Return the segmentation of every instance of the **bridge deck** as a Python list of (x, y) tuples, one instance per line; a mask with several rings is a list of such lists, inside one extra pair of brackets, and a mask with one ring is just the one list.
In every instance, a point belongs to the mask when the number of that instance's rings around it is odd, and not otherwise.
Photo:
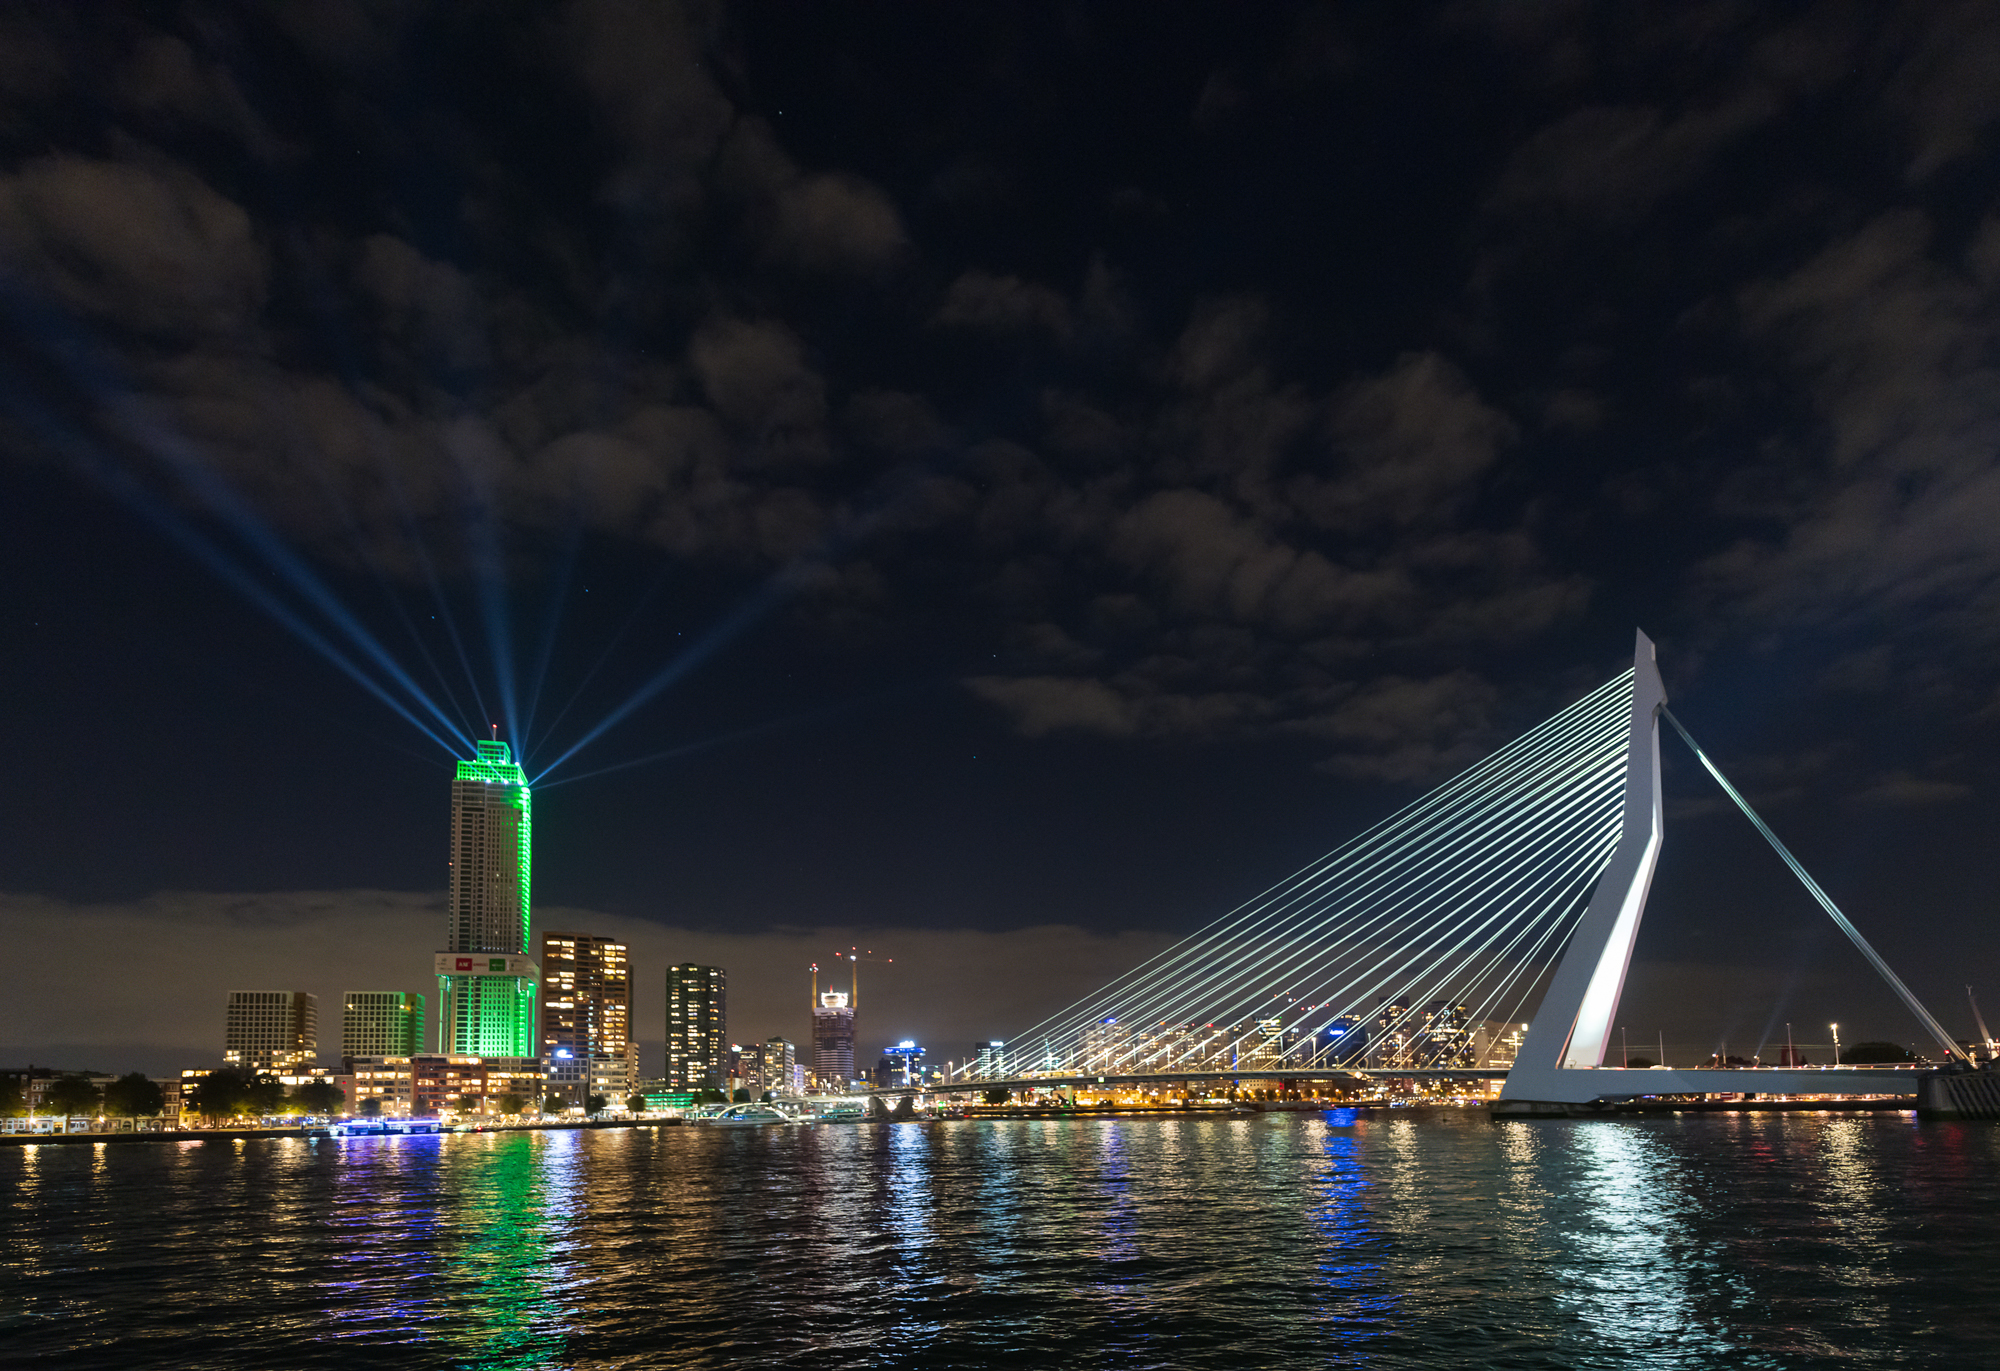
[[(1665, 1094), (1915, 1095), (1923, 1068), (1902, 1067), (1652, 1069), (1602, 1067), (1580, 1073), (1603, 1099)], [(1450, 1068), (1290, 1068), (1286, 1069), (1049, 1075), (963, 1082), (932, 1088), (931, 1093), (954, 1094), (996, 1089), (1020, 1089), (1271, 1081), (1363, 1082), (1374, 1078), (1443, 1081), (1505, 1080), (1506, 1069)], [(883, 1093), (909, 1093), (904, 1087), (885, 1087)]]

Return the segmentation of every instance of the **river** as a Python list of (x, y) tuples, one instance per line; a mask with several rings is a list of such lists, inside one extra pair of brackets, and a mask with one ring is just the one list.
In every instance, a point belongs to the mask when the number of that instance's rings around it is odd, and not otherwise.
[(732, 1130), (696, 1126), (341, 1140), (301, 1138), (0, 1148), (0, 1363), (44, 1368), (587, 1367), (1979, 1367), (2000, 1365), (2000, 1125), (1919, 1123), (1910, 1114), (1743, 1114), (1492, 1123), (1482, 1112), (1435, 1109), (1239, 1117), (955, 1121)]

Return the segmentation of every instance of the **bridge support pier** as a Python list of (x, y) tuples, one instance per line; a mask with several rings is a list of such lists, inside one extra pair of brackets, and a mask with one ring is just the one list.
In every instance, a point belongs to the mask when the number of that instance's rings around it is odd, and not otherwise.
[(2000, 1119), (2000, 1076), (1990, 1064), (1977, 1071), (1945, 1070), (1928, 1073), (1919, 1082), (1917, 1097), (1917, 1112), (1920, 1119), (1942, 1121), (1973, 1119)]
[(1612, 1111), (1616, 1106), (1610, 1101), (1573, 1102), (1508, 1099), (1502, 1098), (1494, 1101), (1489, 1109), (1492, 1119), (1523, 1118), (1573, 1118), (1598, 1116)]

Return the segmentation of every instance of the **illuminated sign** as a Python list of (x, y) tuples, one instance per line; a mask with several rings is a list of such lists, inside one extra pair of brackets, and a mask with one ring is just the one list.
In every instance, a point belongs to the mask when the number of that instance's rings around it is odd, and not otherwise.
[(435, 972), (442, 976), (499, 976), (539, 978), (539, 968), (529, 957), (518, 955), (467, 954), (446, 952), (435, 954)]

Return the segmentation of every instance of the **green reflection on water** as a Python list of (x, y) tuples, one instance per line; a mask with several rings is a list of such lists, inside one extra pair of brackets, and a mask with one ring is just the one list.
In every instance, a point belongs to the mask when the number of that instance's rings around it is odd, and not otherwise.
[(443, 1275), (460, 1293), (452, 1302), (453, 1316), (439, 1337), (470, 1368), (537, 1368), (558, 1364), (571, 1327), (562, 1297), (573, 1278), (568, 1237), (581, 1191), (577, 1134), (508, 1133), (455, 1139), (447, 1163), (447, 1194), (457, 1197), (458, 1213), (444, 1217), (459, 1232), (460, 1242), (449, 1255)]

